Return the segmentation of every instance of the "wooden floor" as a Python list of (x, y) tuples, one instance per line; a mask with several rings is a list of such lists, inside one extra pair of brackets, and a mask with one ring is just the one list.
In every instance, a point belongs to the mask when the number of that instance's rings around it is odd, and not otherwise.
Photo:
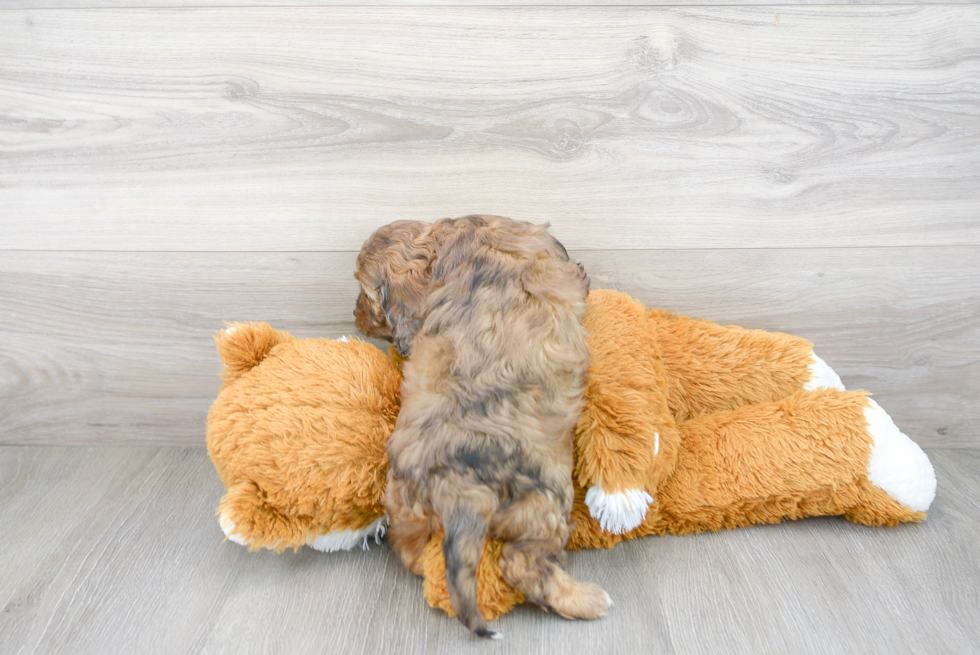
[(576, 576), (601, 583), (617, 603), (604, 620), (575, 624), (526, 606), (496, 622), (505, 637), (503, 643), (474, 641), (458, 622), (425, 605), (419, 580), (404, 571), (386, 544), (345, 554), (251, 552), (224, 540), (212, 511), (224, 490), (203, 449), (94, 447), (88, 448), (1, 447), (0, 458), (0, 653), (25, 653), (467, 653), (844, 653), (977, 653), (980, 642), (980, 450), (931, 450), (940, 485), (937, 498), (927, 522), (892, 529), (857, 526), (840, 519), (810, 519), (786, 524), (683, 537), (649, 538), (622, 544), (611, 551), (573, 552), (570, 565)]

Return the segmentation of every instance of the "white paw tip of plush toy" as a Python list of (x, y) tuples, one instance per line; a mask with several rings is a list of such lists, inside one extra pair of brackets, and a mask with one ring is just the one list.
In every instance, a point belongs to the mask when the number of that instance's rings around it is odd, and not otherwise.
[(388, 528), (388, 515), (383, 515), (365, 527), (358, 530), (350, 530), (336, 531), (310, 538), (306, 544), (314, 549), (323, 552), (332, 552), (351, 549), (358, 545), (364, 550), (368, 550), (369, 540), (373, 538), (379, 545)]
[(815, 354), (811, 352), (811, 356), (812, 360), (808, 368), (811, 377), (809, 382), (804, 385), (804, 389), (811, 391), (820, 388), (835, 388), (844, 392), (845, 388), (840, 378), (832, 368), (822, 359)]
[(641, 525), (647, 513), (649, 506), (653, 501), (653, 497), (643, 489), (626, 489), (620, 492), (608, 493), (603, 490), (601, 481), (597, 481), (595, 485), (587, 491), (585, 501), (591, 516), (598, 521), (603, 531), (615, 534), (624, 534)]
[(611, 609), (614, 605), (614, 603), (608, 592), (604, 592), (606, 603), (606, 607)]
[(224, 331), (226, 335), (230, 335), (234, 333), (238, 328), (237, 326), (231, 326), (227, 328)]
[[(343, 550), (350, 550), (357, 546), (367, 551), (369, 542), (373, 538), (378, 545), (388, 529), (388, 515), (383, 515), (362, 529), (337, 531), (317, 536), (311, 536), (306, 543), (314, 549), (323, 552), (333, 552)], [(222, 512), (219, 516), (219, 523), (227, 539), (237, 544), (245, 546), (250, 545), (246, 538), (235, 532), (237, 525)]]
[(247, 540), (242, 536), (236, 533), (235, 534), (236, 524), (223, 514), (219, 515), (219, 523), (227, 539), (239, 545), (248, 545)]
[(928, 510), (935, 496), (937, 483), (934, 470), (927, 456), (917, 444), (899, 430), (888, 414), (873, 400), (869, 398), (870, 406), (865, 409), (865, 418), (868, 424), (868, 430), (873, 439), (871, 458), (869, 465), (868, 478), (871, 483), (883, 490), (900, 503), (916, 511), (923, 512)]

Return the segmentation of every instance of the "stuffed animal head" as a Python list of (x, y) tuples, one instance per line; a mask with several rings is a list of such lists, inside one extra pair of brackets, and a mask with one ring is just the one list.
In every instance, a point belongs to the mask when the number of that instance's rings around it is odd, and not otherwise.
[(218, 511), (220, 523), (229, 539), (253, 548), (271, 548), (277, 551), (308, 545), (326, 551), (347, 549), (383, 535), (387, 523), (382, 504), (388, 462), (385, 448), (399, 409), (401, 374), (397, 366), (375, 346), (358, 340), (344, 341), (298, 339), (263, 324), (233, 324), (215, 336), (222, 363), (224, 384), (208, 415), (208, 451), (227, 489)]

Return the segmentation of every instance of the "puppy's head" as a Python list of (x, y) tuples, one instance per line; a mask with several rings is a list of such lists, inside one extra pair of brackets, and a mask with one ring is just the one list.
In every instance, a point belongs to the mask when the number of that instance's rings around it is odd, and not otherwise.
[(425, 238), (430, 224), (419, 221), (398, 221), (380, 228), (365, 242), (358, 256), (355, 276), (362, 287), (354, 313), (356, 327), (367, 336), (391, 340), (402, 356), (410, 355), (410, 343), (421, 327), (424, 317), (424, 305), (427, 293), (434, 253), (433, 240)]

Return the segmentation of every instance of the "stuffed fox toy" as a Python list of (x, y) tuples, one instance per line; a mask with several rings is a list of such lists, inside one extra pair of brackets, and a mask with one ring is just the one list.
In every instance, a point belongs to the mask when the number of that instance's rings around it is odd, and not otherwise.
[[(937, 480), (927, 457), (864, 391), (845, 391), (838, 376), (814, 352), (810, 342), (790, 335), (726, 326), (649, 309), (622, 293), (602, 290), (590, 293), (586, 324), (590, 335), (591, 361), (583, 411), (576, 429), (572, 549), (610, 547), (626, 538), (716, 530), (820, 515), (839, 515), (868, 526), (922, 520), (934, 497)], [(208, 451), (227, 489), (218, 510), (220, 524), (229, 540), (254, 548), (282, 549), (307, 545), (326, 551), (348, 549), (384, 535), (387, 520), (382, 503), (388, 463), (385, 448), (399, 411), (400, 361), (361, 341), (300, 340), (263, 324), (235, 324), (216, 336), (225, 382), (208, 416)], [(524, 599), (501, 579), (498, 565), (501, 543), (487, 540), (478, 572), (478, 599), (484, 618), (496, 618)], [(429, 604), (453, 614), (446, 586), (441, 534), (434, 534), (424, 555), (424, 591)]]

